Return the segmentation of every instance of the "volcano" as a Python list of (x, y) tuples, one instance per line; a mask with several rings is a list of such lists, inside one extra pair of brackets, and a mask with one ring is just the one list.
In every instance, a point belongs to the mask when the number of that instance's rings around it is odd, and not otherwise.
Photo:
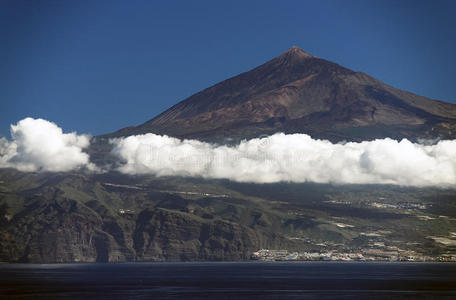
[(128, 127), (106, 136), (124, 136), (148, 133), (164, 134), (180, 138), (190, 138), (221, 143), (229, 143), (278, 132), (291, 133), (306, 133), (315, 138), (324, 138), (335, 142), (344, 140), (357, 141), (388, 137), (398, 139), (407, 138), (411, 140), (417, 140), (421, 138), (437, 138), (452, 139), (456, 138), (456, 105), (424, 97), (392, 87), (362, 72), (356, 72), (334, 63), (314, 56), (296, 47), (292, 47), (281, 55), (249, 71), (216, 84), (187, 98), (150, 120), (138, 126)]
[[(257, 139), (234, 146), (241, 140), (281, 132), (306, 134), (331, 141), (366, 140), (386, 137), (416, 140), (423, 138), (456, 138), (456, 105), (429, 99), (391, 87), (363, 73), (353, 71), (293, 47), (281, 55), (252, 70), (219, 83), (188, 98), (141, 125), (120, 130), (104, 137), (115, 137), (152, 133), (207, 141), (218, 145), (176, 141), (163, 137), (152, 136), (113, 140), (101, 137), (93, 137), (87, 150), (90, 161), (103, 172), (93, 172), (86, 169), (56, 170), (53, 163), (80, 164), (87, 159), (82, 150), (86, 136), (63, 133), (57, 125), (44, 120), (13, 126), (14, 141), (0, 140), (0, 161), (36, 166), (36, 172), (26, 172), (0, 165), (0, 262), (45, 263), (191, 261), (240, 261), (252, 259), (349, 260), (383, 261), (388, 260), (455, 261), (456, 191), (454, 181), (454, 141), (442, 141), (434, 147), (380, 140), (380, 146), (332, 145), (325, 141), (310, 141), (310, 137), (277, 135), (279, 142)], [(277, 256), (257, 256), (269, 249), (265, 253), (283, 253)], [(7, 286), (13, 279), (0, 282), (0, 289)], [(125, 142), (126, 147), (116, 147)]]

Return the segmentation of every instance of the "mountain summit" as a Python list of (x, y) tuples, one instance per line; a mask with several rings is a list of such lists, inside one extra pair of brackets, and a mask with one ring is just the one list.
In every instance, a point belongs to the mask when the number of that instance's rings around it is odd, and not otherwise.
[(281, 56), (285, 56), (299, 58), (303, 59), (306, 58), (315, 58), (315, 57), (296, 46), (293, 46), (282, 54)]
[(249, 71), (216, 84), (187, 98), (145, 123), (136, 127), (129, 127), (118, 131), (108, 136), (122, 136), (147, 133), (165, 134), (181, 138), (192, 138), (223, 143), (277, 132), (294, 133), (306, 133), (315, 138), (325, 138), (333, 141), (348, 140), (362, 140), (387, 137), (416, 139), (421, 138), (456, 138), (456, 105), (430, 99), (391, 87), (363, 73), (350, 70), (335, 63), (313, 56), (297, 47), (292, 47), (277, 57)]

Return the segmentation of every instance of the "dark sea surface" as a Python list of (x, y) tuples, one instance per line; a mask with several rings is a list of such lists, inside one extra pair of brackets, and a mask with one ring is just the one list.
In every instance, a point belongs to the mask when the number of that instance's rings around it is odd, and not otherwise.
[(184, 299), (456, 299), (456, 264), (446, 263), (385, 263), (317, 262), (244, 262), (192, 263), (147, 263), (93, 264), (8, 264), (0, 265), (0, 298), (5, 299), (169, 299), (175, 298)]

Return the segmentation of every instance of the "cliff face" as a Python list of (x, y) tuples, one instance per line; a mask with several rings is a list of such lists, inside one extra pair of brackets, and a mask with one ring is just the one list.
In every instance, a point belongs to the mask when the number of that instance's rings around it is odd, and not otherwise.
[(54, 190), (51, 200), (42, 196), (36, 197), (2, 229), (3, 236), (0, 246), (1, 252), (0, 256), (3, 261), (10, 261), (47, 263), (56, 262), (85, 262), (108, 261), (119, 261), (132, 260), (135, 252), (128, 245), (125, 240), (124, 230), (115, 222), (110, 221), (108, 216), (96, 212), (89, 207), (75, 200), (65, 198), (60, 190)]
[[(279, 246), (286, 241), (282, 236), (262, 230), (258, 230), (226, 219), (216, 218), (212, 215), (203, 212), (201, 216), (188, 212), (186, 199), (160, 194), (155, 198), (147, 199), (144, 205), (134, 205), (134, 209), (116, 209), (114, 205), (107, 205), (105, 196), (93, 195), (87, 190), (93, 187), (88, 181), (78, 178), (72, 181), (71, 195), (64, 177), (56, 182), (54, 177), (43, 186), (19, 192), (3, 194), (1, 200), (7, 200), (8, 196), (14, 198), (22, 198), (23, 204), (13, 216), (6, 203), (13, 207), (15, 199), (3, 202), (2, 224), (0, 224), (0, 261), (40, 263), (69, 262), (114, 262), (137, 261), (183, 261), (206, 260), (243, 260), (249, 258), (250, 253), (260, 248), (272, 246)], [(183, 206), (176, 206), (175, 202), (183, 201)], [(78, 199), (82, 194), (86, 201)], [(170, 210), (170, 204), (175, 206)], [(108, 196), (115, 197), (114, 193)]]
[[(30, 206), (1, 230), (0, 253), (0, 261), (39, 263), (70, 262), (114, 262), (137, 261), (183, 261), (206, 260), (244, 260), (249, 258), (250, 253), (260, 248), (280, 244), (281, 238), (225, 221), (212, 221), (160, 208), (143, 210), (137, 215), (127, 215), (115, 218), (106, 213), (107, 209), (98, 203), (92, 203), (86, 206), (69, 199), (60, 198), (51, 203), (43, 203), (39, 200)], [(99, 212), (91, 209), (94, 204)]]
[(261, 231), (255, 231), (239, 224), (223, 221), (215, 221), (202, 219), (195, 217), (188, 217), (182, 214), (160, 209), (155, 211), (145, 210), (139, 214), (134, 233), (134, 247), (137, 252), (137, 259), (146, 261), (157, 260), (172, 260), (176, 261), (197, 260), (243, 260), (248, 259), (250, 254), (257, 249), (280, 244), (280, 238)]

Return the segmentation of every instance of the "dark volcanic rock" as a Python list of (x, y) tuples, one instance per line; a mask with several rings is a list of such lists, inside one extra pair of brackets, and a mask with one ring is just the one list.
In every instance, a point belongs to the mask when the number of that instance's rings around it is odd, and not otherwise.
[[(203, 219), (183, 213), (159, 208), (152, 210), (146, 209), (130, 220), (122, 220), (106, 217), (73, 200), (67, 199), (60, 199), (53, 203), (33, 203), (0, 231), (0, 261), (39, 263), (72, 262), (111, 262), (134, 261), (181, 261), (204, 260), (247, 260), (251, 252), (263, 247), (284, 245), (285, 239), (275, 235), (251, 229), (241, 225), (220, 220), (216, 221)], [(100, 206), (93, 202), (88, 206)]]
[(202, 260), (244, 260), (249, 258), (250, 253), (257, 249), (272, 246), (280, 246), (285, 240), (273, 234), (254, 230), (239, 224), (218, 220), (213, 221), (175, 212), (162, 209), (155, 210), (145, 210), (138, 216), (137, 225), (134, 236), (134, 246), (137, 251), (137, 259), (146, 261), (163, 260), (171, 261)]
[[(9, 261), (42, 263), (63, 262), (92, 262), (125, 261), (134, 259), (134, 251), (129, 248), (106, 228), (110, 224), (103, 222), (102, 216), (80, 202), (63, 197), (63, 192), (57, 189), (51, 189), (47, 191), (53, 195), (49, 198), (45, 196), (37, 197), (9, 222), (2, 231), (3, 238), (0, 244), (0, 256), (2, 260)], [(117, 233), (122, 236), (124, 232), (120, 229)]]
[[(9, 194), (0, 194), (0, 262), (54, 263), (59, 262), (113, 262), (136, 261), (183, 261), (206, 260), (241, 260), (248, 259), (250, 253), (260, 248), (288, 246), (294, 244), (281, 235), (259, 228), (216, 217), (205, 212), (204, 207), (192, 208), (192, 214), (188, 208), (190, 201), (175, 195), (146, 193), (147, 201), (144, 208), (136, 202), (133, 209), (127, 210), (115, 208), (115, 202), (108, 206), (104, 201), (121, 196), (124, 200), (129, 197), (141, 197), (141, 190), (127, 190), (130, 194), (119, 193), (119, 188), (114, 192), (109, 193), (91, 179), (79, 176), (45, 175), (36, 175), (29, 178), (29, 186), (34, 184), (33, 179), (40, 181), (45, 178), (39, 187)], [(16, 201), (24, 203), (13, 210), (7, 203), (19, 205)], [(90, 195), (96, 198), (86, 200)], [(14, 177), (16, 171), (10, 171)]]
[(318, 138), (328, 138), (332, 140), (362, 140), (382, 137), (405, 138), (433, 137), (452, 138), (456, 137), (456, 105), (430, 99), (393, 88), (363, 73), (353, 71), (328, 61), (310, 55), (297, 47), (293, 47), (281, 55), (254, 69), (219, 83), (196, 94), (180, 102), (151, 120), (136, 127), (129, 127), (107, 136), (121, 136), (139, 134), (150, 132), (180, 137), (222, 142), (226, 139), (235, 140), (278, 132), (295, 133), (306, 133)]

